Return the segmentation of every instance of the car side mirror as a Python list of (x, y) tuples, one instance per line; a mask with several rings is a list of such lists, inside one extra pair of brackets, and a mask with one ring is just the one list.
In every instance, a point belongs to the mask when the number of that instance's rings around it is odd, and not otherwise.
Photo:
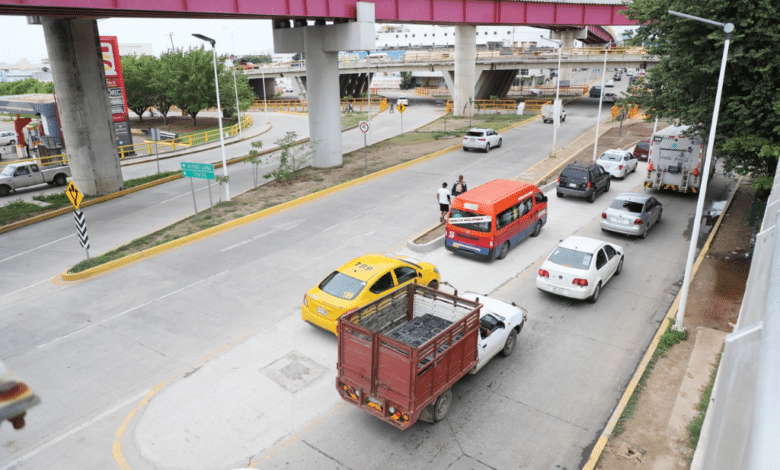
[(548, 200), (547, 196), (543, 196), (541, 200), (542, 203), (543, 201), (543, 203), (548, 201)]

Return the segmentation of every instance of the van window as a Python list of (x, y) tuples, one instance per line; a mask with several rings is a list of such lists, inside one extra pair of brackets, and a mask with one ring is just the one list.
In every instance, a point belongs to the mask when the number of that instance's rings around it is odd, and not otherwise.
[[(486, 233), (491, 231), (491, 221), (486, 221), (484, 222), (477, 222), (473, 223), (457, 224), (458, 226), (465, 229), (477, 231)], [(459, 209), (452, 209), (450, 215), (450, 220), (461, 218), (480, 217), (486, 217), (486, 216), (468, 211), (463, 210)]]

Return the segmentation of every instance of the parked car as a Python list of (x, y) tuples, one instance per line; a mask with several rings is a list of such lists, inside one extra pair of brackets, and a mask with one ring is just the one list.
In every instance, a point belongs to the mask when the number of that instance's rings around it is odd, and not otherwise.
[(607, 80), (605, 84), (605, 87), (614, 87), (615, 85), (613, 80)]
[(497, 148), (502, 146), (502, 136), (492, 129), (472, 128), (463, 138), (463, 150), (466, 151), (470, 149), (478, 149), (483, 150), (487, 153), (491, 148), (495, 147)]
[(413, 282), (436, 289), (441, 279), (438, 269), (432, 264), (401, 256), (391, 257), (373, 253), (352, 260), (330, 274), (317, 286), (308, 291), (303, 297), (302, 314), (303, 320), (336, 334), (339, 318), (346, 313), (376, 300), (395, 289)]
[(621, 273), (624, 260), (623, 247), (596, 239), (571, 235), (560, 243), (543, 263), (538, 272), (536, 283), (538, 289), (558, 295), (582, 300), (586, 299), (593, 303), (598, 300), (602, 288), (612, 277)]
[(407, 97), (403, 96), (400, 96), (397, 100), (397, 105), (404, 104), (402, 105), (407, 106), (409, 105), (409, 101)]
[(598, 192), (602, 191), (607, 192), (610, 186), (610, 175), (602, 166), (595, 163), (586, 163), (574, 162), (565, 167), (562, 171), (558, 179), (558, 185), (556, 191), (557, 197), (562, 197), (566, 195), (570, 196), (586, 198), (590, 203), (594, 202)]
[(600, 98), (601, 94), (601, 86), (592, 86), (589, 91), (589, 97), (596, 98)]
[(647, 161), (649, 153), (651, 138), (646, 138), (639, 141), (636, 145), (633, 150), (633, 155), (640, 161)]
[(615, 74), (613, 78), (613, 81), (621, 81), (621, 75), (619, 74)]
[(601, 225), (602, 231), (609, 231), (645, 238), (649, 229), (660, 221), (663, 209), (662, 204), (655, 198), (645, 194), (629, 192), (619, 194), (602, 214)]
[(617, 94), (612, 92), (606, 92), (604, 93), (603, 102), (606, 103), (615, 103), (617, 100)]
[(637, 161), (633, 154), (627, 150), (617, 149), (611, 149), (604, 152), (599, 158), (596, 163), (602, 166), (611, 176), (622, 179), (629, 173), (636, 171), (637, 167)]

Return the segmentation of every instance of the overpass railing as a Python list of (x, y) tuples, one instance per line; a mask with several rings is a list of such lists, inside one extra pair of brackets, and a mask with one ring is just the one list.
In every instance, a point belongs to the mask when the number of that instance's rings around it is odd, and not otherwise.
[[(473, 105), (474, 109), (477, 114), (487, 114), (499, 112), (517, 112), (518, 101), (512, 100), (474, 100)], [(541, 108), (544, 104), (552, 104), (552, 100), (527, 100), (525, 103), (525, 111), (540, 112)], [(446, 113), (452, 112), (454, 108), (454, 104), (453, 100), (448, 100), (446, 106)]]
[[(293, 112), (308, 113), (308, 100), (269, 100), (266, 102), (256, 99), (248, 109), (257, 112), (263, 112), (266, 108), (265, 102), (267, 105), (268, 111), (277, 112)], [(362, 112), (368, 109), (368, 98), (343, 98), (341, 102), (341, 111), (346, 112), (348, 103), (352, 105), (352, 111), (358, 112)], [(371, 109), (378, 107), (380, 112), (386, 109), (388, 105), (387, 99), (383, 97), (371, 98)]]

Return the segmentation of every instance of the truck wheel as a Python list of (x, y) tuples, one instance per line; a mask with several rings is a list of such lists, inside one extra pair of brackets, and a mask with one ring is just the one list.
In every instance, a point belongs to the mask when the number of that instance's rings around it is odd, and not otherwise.
[(536, 237), (539, 235), (542, 228), (542, 224), (541, 221), (537, 221), (534, 230), (531, 235), (532, 237)]
[(509, 242), (507, 241), (502, 245), (501, 249), (497, 258), (499, 259), (503, 259), (507, 256), (509, 249)]
[(6, 185), (0, 185), (0, 197), (3, 197), (7, 196), (10, 192), (10, 187)]
[(505, 358), (511, 355), (516, 345), (517, 333), (515, 330), (512, 330), (509, 335), (501, 352), (501, 353)]
[(450, 389), (448, 389), (439, 396), (436, 401), (434, 407), (434, 422), (439, 422), (445, 418), (451, 406), (452, 398), (452, 393)]
[(429, 288), (436, 289), (438, 290), (439, 284), (437, 280), (432, 280), (428, 285)]
[(67, 179), (65, 175), (61, 173), (56, 175), (53, 181), (56, 186), (63, 186), (67, 183)]

